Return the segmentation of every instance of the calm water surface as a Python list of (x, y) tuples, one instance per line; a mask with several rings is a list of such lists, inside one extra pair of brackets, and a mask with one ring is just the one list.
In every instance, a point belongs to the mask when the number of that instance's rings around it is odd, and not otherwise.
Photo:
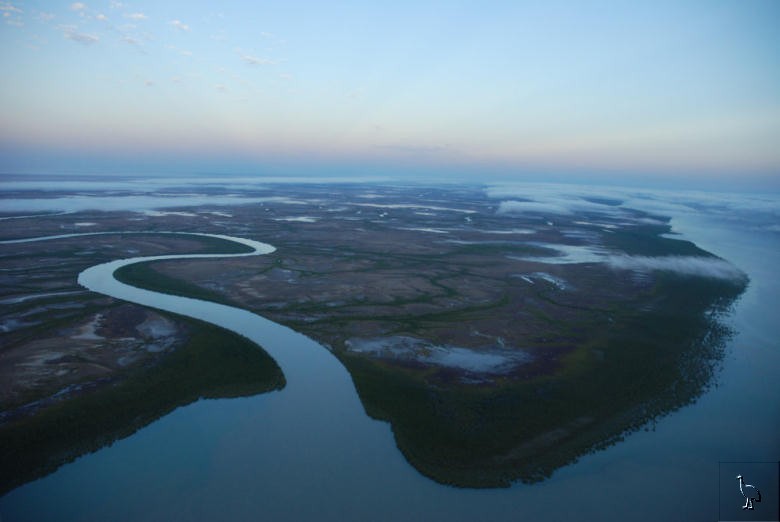
[(111, 281), (108, 268), (94, 274), (113, 295), (206, 319), (243, 334), (262, 345), (278, 362), (287, 377), (285, 390), (243, 399), (204, 400), (179, 409), (127, 438), (0, 497), (0, 515), (3, 521), (50, 520), (461, 520), (716, 520), (718, 516), (718, 461), (777, 461), (780, 455), (780, 414), (776, 378), (780, 362), (778, 313), (780, 289), (775, 272), (780, 265), (780, 235), (734, 219), (725, 221), (716, 215), (685, 214), (675, 217), (674, 228), (704, 248), (732, 262), (750, 275), (751, 282), (729, 321), (737, 333), (730, 343), (717, 384), (695, 404), (662, 418), (652, 430), (634, 433), (621, 443), (559, 470), (550, 480), (532, 486), (520, 484), (505, 490), (464, 490), (439, 485), (417, 474), (396, 449), (389, 425), (367, 418), (347, 372), (329, 352), (308, 338), (246, 311), (134, 289)]

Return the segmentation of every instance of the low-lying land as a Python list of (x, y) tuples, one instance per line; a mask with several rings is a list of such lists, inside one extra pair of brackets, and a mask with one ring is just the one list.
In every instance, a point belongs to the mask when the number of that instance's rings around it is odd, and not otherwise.
[[(673, 238), (668, 219), (622, 207), (619, 201), (591, 199), (572, 212), (516, 211), (475, 188), (344, 186), (338, 188), (310, 185), (264, 188), (267, 202), (215, 209), (209, 207), (154, 216), (122, 212), (69, 216), (67, 222), (92, 222), (97, 230), (175, 230), (229, 234), (267, 241), (278, 248), (273, 255), (232, 259), (160, 261), (127, 267), (117, 274), (124, 281), (160, 291), (220, 301), (243, 307), (309, 335), (331, 350), (348, 368), (368, 414), (391, 423), (400, 450), (419, 471), (440, 482), (469, 487), (503, 487), (516, 480), (538, 481), (582, 454), (613, 442), (627, 432), (696, 398), (711, 381), (727, 331), (718, 319), (747, 284), (739, 271), (689, 242)], [(45, 328), (32, 324), (22, 312), (2, 317), (12, 330), (0, 356), (14, 350), (33, 358), (33, 347), (46, 342)], [(132, 250), (157, 254), (204, 247), (175, 236), (150, 236)], [(96, 239), (73, 238), (57, 244), (67, 264), (58, 277), (61, 283), (67, 271), (75, 281), (79, 253)], [(44, 262), (41, 275), (59, 270), (56, 262), (44, 265), (49, 251), (7, 252), (2, 264)], [(108, 318), (103, 299), (82, 291), (93, 309), (70, 326), (78, 337), (98, 314)], [(72, 229), (59, 217), (35, 218), (43, 234)], [(156, 360), (155, 352), (141, 347), (161, 344), (153, 339), (140, 343), (138, 361)], [(108, 246), (89, 255), (89, 262), (123, 255)], [(3, 288), (23, 298), (25, 282), (12, 280)], [(162, 320), (148, 314), (133, 327)], [(126, 235), (120, 244), (128, 246), (143, 239)], [(80, 291), (74, 284), (56, 286), (56, 291)], [(188, 328), (171, 326), (184, 338)]]
[(176, 408), (202, 398), (225, 398), (253, 395), (284, 387), (284, 378), (275, 362), (248, 340), (217, 327), (91, 293), (76, 285), (76, 277), (83, 268), (126, 254), (235, 250), (234, 244), (186, 239), (178, 236), (156, 237), (133, 235), (105, 235), (8, 246), (3, 257), (4, 311), (1, 324), (3, 329), (0, 362), (0, 493), (52, 471), (62, 464), (125, 437)]

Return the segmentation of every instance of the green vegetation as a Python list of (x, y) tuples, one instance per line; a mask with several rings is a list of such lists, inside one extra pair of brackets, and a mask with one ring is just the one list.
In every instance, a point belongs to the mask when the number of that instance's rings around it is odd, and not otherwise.
[[(643, 283), (632, 286), (599, 265), (576, 268), (557, 266), (550, 273), (571, 283), (571, 294), (540, 282), (518, 282), (518, 275), (541, 268), (506, 262), (508, 255), (552, 255), (552, 249), (509, 241), (462, 245), (437, 243), (396, 252), (390, 239), (336, 242), (323, 233), (323, 244), (298, 238), (279, 248), (286, 253), (262, 271), (292, 270), (300, 283), (275, 295), (277, 302), (263, 310), (274, 319), (338, 348), (346, 338), (377, 330), (383, 335), (406, 335), (432, 340), (465, 325), (481, 332), (489, 343), (508, 332), (516, 337), (506, 345), (527, 348), (539, 364), (526, 372), (464, 384), (462, 372), (336, 351), (352, 376), (368, 415), (390, 422), (400, 451), (422, 473), (439, 482), (464, 487), (501, 487), (517, 480), (537, 482), (586, 453), (613, 443), (626, 433), (694, 400), (710, 383), (729, 332), (718, 321), (718, 315), (744, 290), (744, 284), (655, 272)], [(51, 406), (33, 418), (0, 427), (0, 491), (55, 469), (58, 465), (129, 434), (180, 405), (205, 397), (227, 397), (257, 393), (284, 386), (283, 376), (272, 360), (242, 339), (214, 327), (191, 322), (191, 342), (152, 368), (139, 369), (103, 389)], [(689, 242), (662, 237), (671, 227), (662, 222), (647, 221), (599, 235), (604, 247), (631, 255), (711, 255)], [(127, 266), (114, 273), (119, 281), (150, 290), (234, 305), (228, 294), (187, 282), (146, 262)], [(337, 287), (356, 288), (349, 276), (357, 272), (400, 282), (407, 273), (422, 282), (396, 288), (382, 284), (382, 291), (339, 291)], [(240, 252), (246, 247), (217, 239), (197, 237), (207, 252)], [(361, 226), (383, 233), (384, 227), (364, 221)], [(617, 201), (593, 197), (595, 202), (617, 205)], [(555, 242), (555, 231), (547, 231), (549, 242)], [(328, 259), (322, 267), (311, 260)], [(372, 278), (359, 279), (370, 287)], [(251, 304), (268, 305), (260, 298)]]
[(52, 471), (61, 465), (127, 436), (173, 410), (202, 398), (228, 398), (254, 395), (283, 388), (285, 381), (280, 369), (272, 359), (249, 340), (216, 326), (177, 316), (177, 320), (186, 322), (190, 334), (187, 343), (165, 356), (158, 364), (130, 371), (116, 381), (101, 388), (51, 405), (32, 417), (6, 423), (0, 427), (0, 493)]
[[(236, 242), (208, 236), (194, 236), (183, 232), (179, 237), (189, 240), (195, 240), (202, 246), (192, 253), (205, 254), (236, 254), (253, 252), (252, 248)], [(127, 233), (123, 233), (122, 236), (129, 236), (138, 237), (140, 234)], [(170, 236), (176, 237), (177, 233), (165, 234), (161, 237)]]
[(657, 234), (669, 233), (670, 229), (668, 225), (647, 225), (643, 226), (635, 226), (628, 229), (620, 229), (611, 234), (603, 235), (606, 245), (629, 255), (648, 256), (707, 256), (712, 257), (712, 255), (689, 241), (661, 237)]
[(114, 277), (121, 282), (137, 287), (166, 294), (182, 296), (236, 306), (236, 304), (222, 294), (185, 281), (181, 279), (170, 277), (154, 269), (154, 265), (163, 261), (156, 262), (144, 262), (127, 265), (118, 269), (114, 273)]
[[(349, 371), (368, 414), (391, 424), (398, 447), (417, 470), (438, 482), (464, 487), (502, 487), (517, 481), (537, 482), (584, 454), (619, 440), (624, 434), (696, 399), (710, 383), (729, 332), (712, 312), (727, 306), (744, 290), (744, 284), (655, 272), (634, 286), (627, 275), (595, 263), (585, 268), (556, 265), (550, 272), (571, 284), (571, 293), (538, 281), (532, 285), (511, 278), (533, 268), (506, 269), (507, 255), (553, 255), (553, 250), (509, 240), (466, 245), (433, 243), (436, 248), (391, 252), (386, 241), (373, 247), (357, 242), (317, 251), (317, 247), (297, 243), (280, 248), (290, 260), (284, 267), (327, 287), (326, 277), (345, 272), (337, 270), (327, 273), (302, 270), (307, 256), (333, 256), (334, 250), (345, 259), (364, 261), (358, 272), (394, 278), (404, 272), (425, 283), (397, 289), (401, 297), (361, 291), (355, 300), (346, 295), (333, 304), (305, 296), (268, 312), (276, 320), (335, 346), (337, 354)], [(465, 383), (458, 371), (337, 350), (345, 337), (358, 336), (381, 324), (381, 335), (406, 335), (432, 341), (461, 325), (469, 325), (493, 338), (512, 328), (510, 321), (524, 321), (517, 329), (526, 336), (510, 345), (527, 347), (539, 362), (539, 367), (522, 374), (487, 379), (480, 383)], [(646, 220), (605, 233), (592, 229), (607, 248), (637, 256), (712, 256), (692, 243), (661, 236), (671, 230), (667, 222)], [(599, 203), (616, 204), (620, 202), (598, 198)], [(553, 230), (548, 241), (556, 242)]]
[[(390, 422), (399, 448), (417, 470), (436, 481), (462, 487), (501, 487), (517, 480), (532, 482), (549, 477), (554, 470), (591, 451), (608, 445), (656, 418), (693, 401), (706, 389), (722, 356), (723, 345), (730, 333), (717, 319), (744, 290), (744, 284), (706, 278), (685, 277), (659, 272), (654, 275), (655, 284), (646, 292), (620, 307), (606, 309), (566, 306), (541, 293), (539, 297), (549, 306), (576, 311), (573, 319), (550, 325), (549, 342), (537, 344), (535, 355), (552, 357), (555, 369), (524, 379), (503, 378), (481, 385), (465, 385), (456, 380), (430, 380), (431, 370), (343, 352), (339, 356), (350, 372), (369, 416)], [(659, 229), (653, 227), (619, 235), (611, 241), (636, 255), (667, 254), (710, 255), (689, 243), (658, 237)], [(468, 321), (468, 314), (448, 319)], [(530, 314), (547, 315), (541, 310), (531, 309)]]
[[(154, 269), (155, 262), (142, 262), (124, 266), (115, 271), (114, 277), (123, 283), (153, 291), (198, 299), (236, 306), (236, 304), (222, 294), (185, 281), (177, 278), (170, 277)], [(245, 245), (217, 238), (205, 236), (191, 236), (187, 235), (186, 238), (191, 239), (195, 237), (202, 246), (197, 253), (205, 253), (234, 254), (252, 252), (251, 248)], [(139, 234), (127, 234), (135, 237)]]
[(563, 371), (521, 382), (506, 381), (494, 386), (431, 386), (420, 373), (357, 356), (343, 355), (342, 359), (350, 371), (369, 416), (391, 422), (399, 449), (420, 472), (440, 482), (465, 487), (488, 487), (507, 486), (514, 480), (532, 482), (548, 477), (555, 469), (596, 448), (617, 440), (626, 430), (634, 430), (657, 416), (689, 403), (703, 391), (719, 358), (726, 331), (705, 314), (705, 307), (692, 303), (685, 297), (699, 290), (681, 281), (663, 290), (668, 293), (659, 312), (635, 315), (628, 311), (614, 319), (614, 327), (602, 330), (604, 323), (581, 324), (591, 335), (563, 358)]

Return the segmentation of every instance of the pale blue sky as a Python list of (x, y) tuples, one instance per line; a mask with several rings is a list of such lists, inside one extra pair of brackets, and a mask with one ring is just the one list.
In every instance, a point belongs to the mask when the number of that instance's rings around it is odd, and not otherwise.
[(780, 188), (780, 1), (620, 2), (405, 2), (29, 2), (0, 0), (0, 64), (4, 73), (0, 85), (0, 171), (229, 172), (275, 174), (406, 173), (463, 176), (513, 176), (519, 179), (614, 177), (619, 181), (636, 179), (684, 180), (689, 186), (730, 180)]

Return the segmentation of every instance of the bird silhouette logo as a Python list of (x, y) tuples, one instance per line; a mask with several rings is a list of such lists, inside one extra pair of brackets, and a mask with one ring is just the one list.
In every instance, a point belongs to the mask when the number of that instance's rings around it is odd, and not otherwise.
[(736, 479), (739, 481), (739, 487), (741, 494), (746, 498), (746, 502), (742, 509), (753, 510), (754, 508), (753, 502), (761, 502), (761, 494), (757, 487), (749, 484), (745, 484), (742, 475), (737, 475)]

